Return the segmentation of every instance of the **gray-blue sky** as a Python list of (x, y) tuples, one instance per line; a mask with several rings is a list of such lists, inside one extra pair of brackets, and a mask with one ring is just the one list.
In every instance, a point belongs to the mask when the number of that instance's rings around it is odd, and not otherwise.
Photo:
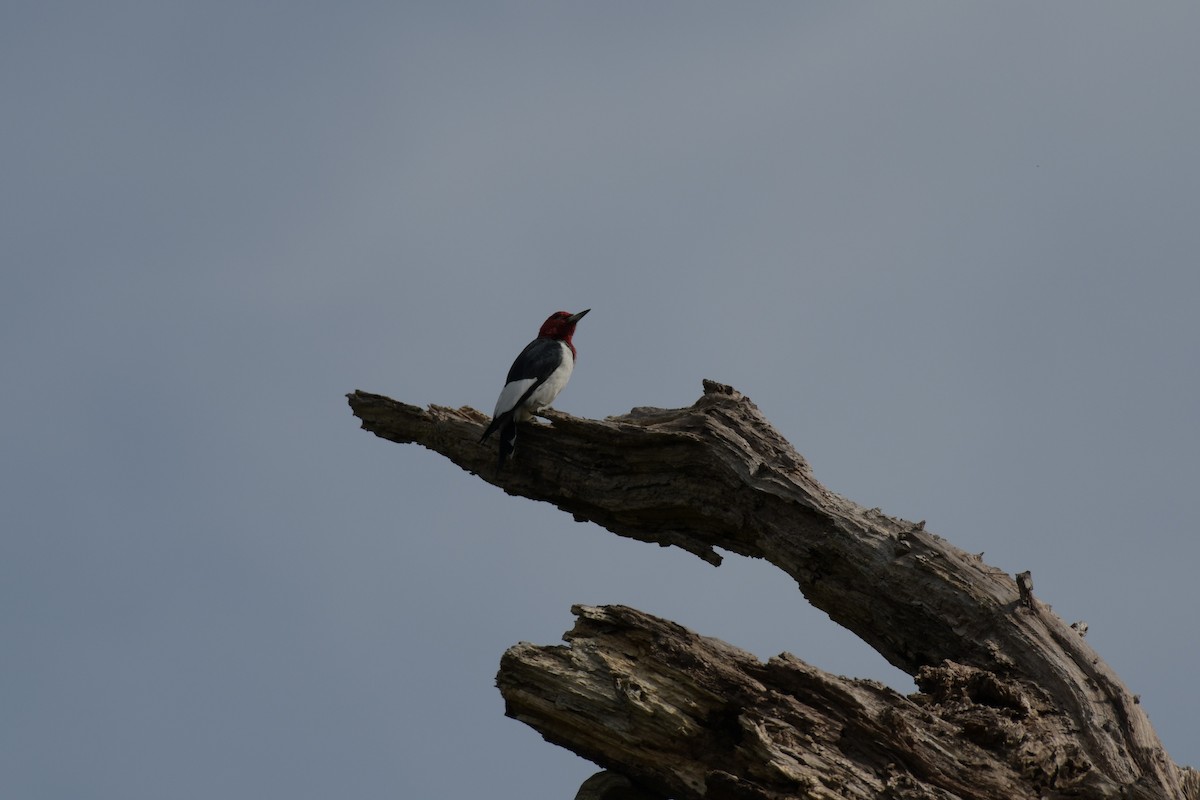
[(490, 407), (510, 360), (551, 310), (594, 308), (577, 333), (581, 362), (558, 407), (590, 417), (693, 402), (703, 376), (731, 383), (752, 397), (836, 492), (915, 520), (1009, 572), (1032, 569), (1038, 594), (1065, 618), (1089, 621), (1091, 643), (1134, 689), (1176, 760), (1199, 763), (1195, 530), (1200, 271), (1197, 8), (1183, 4), (739, 4), (332, 4), (32, 3), (0, 11), (0, 164), (2, 469), (0, 771), (13, 798), (570, 796), (592, 767), (504, 717), (492, 680), (503, 649), (520, 640), (553, 643), (570, 624), (570, 603), (625, 602), (767, 656), (786, 649), (822, 668), (910, 687), (871, 650), (809, 608), (783, 575), (737, 557), (716, 571), (686, 554), (626, 541), (487, 486), (418, 448), (390, 445), (358, 431), (341, 395), (358, 387), (412, 402)]

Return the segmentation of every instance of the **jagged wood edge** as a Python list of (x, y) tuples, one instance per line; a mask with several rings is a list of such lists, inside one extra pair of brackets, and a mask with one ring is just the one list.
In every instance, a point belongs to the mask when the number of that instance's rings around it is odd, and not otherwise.
[(897, 667), (919, 678), (923, 669), (951, 662), (1024, 682), (1060, 710), (1059, 733), (1077, 739), (1091, 769), (1118, 785), (1156, 785), (1178, 790), (1180, 777), (1134, 697), (1073, 629), (1017, 586), (1013, 578), (912, 523), (862, 507), (825, 489), (814, 478), (806, 462), (745, 397), (729, 387), (705, 380), (703, 396), (691, 408), (638, 410), (604, 420), (589, 420), (551, 411), (545, 415), (553, 424), (524, 426), (516, 464), (497, 475), (494, 448), (477, 442), (488, 417), (475, 409), (432, 406), (426, 409), (360, 391), (347, 396), (364, 429), (390, 441), (419, 443), (511, 494), (544, 501), (623, 536), (682, 548), (713, 564), (721, 563), (715, 547), (771, 562), (793, 577), (808, 600), (869, 643)]

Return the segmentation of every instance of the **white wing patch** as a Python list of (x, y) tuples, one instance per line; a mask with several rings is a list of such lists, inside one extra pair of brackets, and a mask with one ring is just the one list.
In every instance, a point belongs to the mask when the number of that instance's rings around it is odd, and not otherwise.
[(536, 379), (528, 378), (507, 383), (500, 394), (496, 404), (493, 417), (497, 417), (513, 408), (513, 407), (531, 386), (536, 383)]

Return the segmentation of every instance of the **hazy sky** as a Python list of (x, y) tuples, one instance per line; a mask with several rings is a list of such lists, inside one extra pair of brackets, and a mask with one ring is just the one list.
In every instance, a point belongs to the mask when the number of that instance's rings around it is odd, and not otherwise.
[(1031, 569), (1037, 595), (1068, 621), (1087, 620), (1090, 642), (1137, 694), (1176, 761), (1200, 765), (1197, 499), (1200, 395), (1199, 5), (1112, 3), (261, 3), (9, 3), (0, 13), (0, 239), (4, 259), (0, 295), (0, 481), (0, 767), (5, 797), (45, 800), (203, 798), (569, 798), (594, 767), (505, 717), (493, 680), (503, 649), (521, 640), (553, 644), (572, 623), (571, 603), (628, 603), (768, 657), (786, 649), (820, 668), (913, 689), (910, 679), (808, 605), (779, 570), (733, 556), (717, 570), (682, 552), (624, 540), (548, 507), (509, 497), (419, 447), (393, 445), (360, 431), (343, 398), (356, 387), (413, 402), (491, 408), (511, 360), (551, 311), (593, 308), (577, 331), (578, 369), (556, 407), (586, 417), (694, 402), (703, 377), (731, 383), (754, 400), (834, 492), (913, 520), (1010, 573)]

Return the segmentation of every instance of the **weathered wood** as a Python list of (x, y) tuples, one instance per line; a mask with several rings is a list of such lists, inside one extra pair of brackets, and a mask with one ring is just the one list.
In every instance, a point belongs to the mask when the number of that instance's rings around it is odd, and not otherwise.
[[(754, 655), (627, 607), (573, 607), (578, 623), (564, 637), (569, 646), (541, 647), (521, 643), (505, 653), (497, 680), (509, 715), (535, 727), (546, 739), (575, 749), (582, 739), (588, 747), (579, 754), (671, 797), (784, 797), (907, 798), (981, 797), (1036, 798), (1045, 787), (1025, 778), (1021, 770), (1027, 765), (1038, 774), (1044, 754), (1027, 752), (1023, 763), (997, 761), (995, 747), (1020, 736), (1022, 722), (1048, 709), (1021, 684), (957, 665), (942, 666), (922, 678), (930, 687), (968, 709), (962, 720), (949, 720), (938, 713), (931, 694), (907, 698), (879, 683), (829, 675), (786, 653), (761, 664)], [(1083, 769), (1071, 753), (1055, 753), (1060, 772)], [(1114, 795), (1106, 785), (1095, 796)]]
[[(820, 486), (806, 463), (747, 399), (729, 387), (706, 381), (704, 396), (684, 409), (636, 409), (623, 416), (591, 421), (549, 411), (550, 425), (528, 425), (512, 467), (495, 475), (493, 449), (477, 442), (488, 417), (472, 409), (420, 408), (358, 391), (348, 397), (364, 428), (392, 441), (420, 443), (512, 494), (546, 501), (622, 536), (678, 547), (719, 565), (715, 547), (770, 561), (793, 577), (807, 598), (915, 678), (922, 692), (909, 699), (866, 684), (829, 677), (789, 656), (755, 667), (739, 652), (677, 629), (682, 642), (704, 641), (708, 662), (687, 658), (688, 648), (660, 650), (632, 664), (626, 679), (644, 687), (645, 704), (662, 709), (715, 703), (705, 692), (726, 698), (723, 712), (695, 723), (697, 742), (753, 727), (766, 743), (738, 750), (735, 760), (697, 764), (684, 777), (660, 774), (644, 747), (610, 753), (599, 719), (570, 718), (561, 705), (581, 685), (563, 684), (552, 652), (565, 658), (578, 649), (517, 647), (503, 659), (500, 686), (542, 687), (546, 701), (523, 707), (505, 693), (512, 712), (557, 742), (664, 795), (719, 797), (835, 796), (844, 788), (855, 796), (936, 797), (1027, 797), (1050, 796), (1196, 798), (1194, 776), (1171, 763), (1138, 702), (1076, 632), (1033, 596), (1031, 579), (1019, 582), (912, 523), (860, 506)], [(812, 740), (810, 712), (759, 704), (742, 675), (751, 676), (768, 696), (829, 697), (835, 707), (821, 724), (855, 741), (846, 769), (828, 766)], [(797, 754), (785, 771), (797, 780), (790, 790), (775, 782), (776, 745)], [(576, 668), (583, 691), (601, 692), (616, 673)], [(642, 715), (621, 736), (636, 740), (655, 734)], [(659, 630), (648, 616), (622, 610), (623, 625)], [(884, 784), (878, 769), (886, 756), (894, 766)], [(701, 681), (719, 673), (726, 683)], [(583, 711), (603, 715), (603, 704)], [(515, 684), (505, 671), (520, 670)], [(745, 699), (748, 717), (736, 711)]]

